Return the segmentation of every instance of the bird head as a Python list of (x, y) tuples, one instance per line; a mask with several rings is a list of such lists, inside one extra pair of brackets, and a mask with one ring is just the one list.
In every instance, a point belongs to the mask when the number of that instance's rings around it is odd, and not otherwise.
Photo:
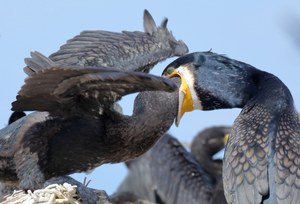
[(244, 105), (251, 97), (256, 89), (255, 84), (253, 81), (253, 76), (256, 69), (249, 65), (212, 52), (194, 52), (196, 53), (191, 53), (178, 58), (167, 66), (163, 71), (162, 75), (167, 78), (180, 77), (181, 81), (181, 85), (179, 91), (179, 103), (176, 121), (176, 125), (178, 126), (181, 119), (185, 112), (190, 112), (197, 109), (200, 110), (209, 110), (229, 108), (242, 108)]
[(203, 155), (211, 156), (211, 157), (217, 153), (224, 148), (228, 141), (231, 129), (231, 127), (227, 126), (214, 126), (205, 129), (199, 132), (194, 138), (191, 144), (191, 152), (195, 157), (198, 161), (200, 161), (204, 159), (208, 159)]
[(163, 77), (164, 76), (168, 78), (176, 77), (180, 77), (181, 81), (181, 83), (179, 91), (179, 102), (178, 111), (175, 124), (178, 126), (181, 119), (185, 112), (190, 112), (194, 110), (195, 109), (202, 109), (201, 102), (198, 98), (196, 92), (194, 88), (194, 79), (195, 81), (194, 75), (192, 72), (189, 64), (183, 64), (178, 67), (168, 66), (163, 73)]

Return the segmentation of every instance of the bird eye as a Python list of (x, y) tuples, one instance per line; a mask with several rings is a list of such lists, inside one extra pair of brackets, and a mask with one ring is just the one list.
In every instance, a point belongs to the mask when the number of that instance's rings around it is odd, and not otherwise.
[(167, 74), (170, 75), (172, 74), (175, 69), (173, 67), (169, 67), (166, 71)]

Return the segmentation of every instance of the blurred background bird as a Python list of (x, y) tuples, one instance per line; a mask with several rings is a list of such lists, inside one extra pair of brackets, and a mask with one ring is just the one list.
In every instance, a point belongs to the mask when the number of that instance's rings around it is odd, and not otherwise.
[(155, 203), (219, 203), (226, 203), (223, 190), (222, 175), (222, 160), (216, 159), (212, 159), (214, 155), (224, 148), (227, 136), (230, 131), (230, 127), (219, 126), (207, 128), (197, 134), (193, 140), (191, 147), (191, 152), (185, 149), (183, 145), (175, 138), (169, 134), (164, 135), (149, 151), (138, 158), (134, 160), (126, 162), (129, 171), (126, 177), (119, 187), (115, 196), (127, 193), (131, 193), (140, 198), (151, 201)]

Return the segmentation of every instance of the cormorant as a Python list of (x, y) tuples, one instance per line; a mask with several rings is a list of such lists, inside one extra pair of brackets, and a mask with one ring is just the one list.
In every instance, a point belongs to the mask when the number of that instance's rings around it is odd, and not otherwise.
[(203, 167), (209, 173), (214, 177), (216, 181), (222, 179), (222, 163), (223, 159), (213, 159), (213, 156), (218, 152), (224, 148), (226, 143), (227, 143), (228, 135), (230, 132), (231, 127), (227, 126), (214, 126), (205, 129), (199, 132), (193, 139), (191, 146), (191, 153), (195, 158)]
[(155, 22), (149, 12), (145, 9), (144, 14), (144, 28), (145, 32), (132, 32), (124, 31), (121, 33), (105, 31), (83, 31), (77, 36), (67, 41), (66, 45), (62, 45), (58, 51), (50, 55), (49, 58), (57, 64), (70, 66), (71, 65), (102, 67), (113, 67), (125, 71), (136, 71), (149, 72), (151, 68), (159, 62), (164, 60), (169, 57), (178, 56), (182, 56), (188, 52), (188, 48), (183, 41), (175, 39), (171, 32), (167, 28), (168, 19), (166, 18), (162, 21), (161, 26), (157, 27)]
[(147, 152), (141, 156), (133, 160), (126, 162), (129, 172), (125, 179), (120, 185), (117, 191), (116, 195), (127, 192), (135, 194), (139, 197), (157, 203), (164, 204), (187, 203), (185, 204), (196, 203), (213, 203), (217, 204), (226, 203), (223, 190), (221, 175), (216, 175), (215, 172), (220, 172), (222, 168), (220, 162), (212, 159), (213, 154), (224, 148), (224, 138), (230, 129), (226, 127), (212, 127), (198, 133), (191, 146), (192, 152), (188, 152), (177, 139), (168, 134), (164, 136)]
[(203, 166), (204, 170), (210, 174), (214, 179), (215, 183), (215, 187), (212, 199), (212, 203), (219, 204), (223, 203), (227, 203), (224, 194), (222, 175), (223, 159), (213, 159), (213, 156), (218, 152), (224, 148), (227, 142), (231, 127), (225, 126), (218, 126), (214, 127), (207, 128), (197, 134), (194, 138), (191, 145), (191, 153), (199, 163)]
[[(180, 55), (187, 52), (187, 46), (181, 41), (176, 41), (166, 27), (167, 20), (163, 21), (162, 26), (157, 28), (149, 13), (145, 10), (144, 17), (145, 32), (124, 32), (120, 34), (103, 31), (88, 31), (82, 33), (62, 46), (61, 50), (47, 58), (37, 52), (33, 53), (31, 58), (25, 60), (28, 66), (24, 68), (28, 76), (15, 101), (12, 110), (17, 111), (37, 110), (46, 112), (34, 112), (20, 119), (0, 130), (0, 181), (9, 184), (17, 185), (23, 189), (33, 189), (40, 188), (46, 179), (76, 172), (86, 171), (105, 163), (113, 163), (129, 160), (146, 152), (171, 126), (175, 117), (178, 103), (176, 92), (168, 93), (164, 91), (173, 91), (177, 89), (176, 82), (151, 75), (134, 71), (147, 71), (158, 62), (174, 55)], [(114, 102), (123, 95), (144, 90), (162, 90), (141, 93), (136, 97), (132, 116), (123, 115), (114, 109)]]
[(208, 110), (230, 108), (242, 108), (241, 113), (234, 122), (225, 151), (223, 170), (224, 191), (228, 203), (270, 203), (274, 204), (293, 203), (299, 203), (300, 195), (300, 123), (298, 114), (295, 109), (292, 96), (289, 90), (282, 81), (272, 74), (255, 68), (248, 64), (211, 52), (196, 52), (180, 57), (166, 67), (163, 73), (164, 76), (171, 77), (180, 76), (182, 81), (179, 93), (179, 106), (177, 118), (177, 124), (184, 113), (195, 109)]
[[(107, 67), (111, 67), (126, 71), (135, 71), (148, 72), (159, 62), (174, 56), (181, 56), (188, 52), (188, 48), (183, 41), (175, 39), (171, 32), (168, 30), (167, 26), (168, 18), (163, 19), (161, 26), (157, 27), (155, 22), (149, 11), (145, 9), (143, 19), (144, 32), (134, 31), (135, 32), (124, 31), (121, 33), (107, 31), (97, 30), (84, 31), (70, 40), (68, 40), (66, 44), (62, 45), (58, 51), (49, 56), (50, 60), (61, 66), (78, 66)], [(24, 113), (16, 111), (10, 117), (9, 124), (17, 119), (22, 117)], [(33, 72), (26, 66), (24, 70), (29, 76)]]

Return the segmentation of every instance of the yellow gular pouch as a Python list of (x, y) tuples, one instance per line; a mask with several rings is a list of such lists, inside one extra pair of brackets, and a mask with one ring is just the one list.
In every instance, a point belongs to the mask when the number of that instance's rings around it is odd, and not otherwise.
[[(197, 95), (192, 93), (193, 90), (195, 93), (193, 86), (194, 82), (194, 78), (193, 75), (187, 66), (182, 66), (176, 69), (175, 69), (171, 67), (168, 68), (165, 73), (164, 76), (171, 78), (177, 76), (181, 77), (181, 84), (179, 92), (179, 103), (177, 117), (175, 122), (177, 127), (179, 124), (180, 120), (184, 114), (186, 112), (190, 112), (196, 109), (194, 102), (199, 100), (192, 95)], [(196, 107), (200, 109), (202, 108), (198, 107)]]
[[(181, 77), (181, 83), (179, 97), (179, 109), (178, 113), (180, 118), (182, 117), (185, 112), (190, 112), (194, 110), (193, 100), (190, 89), (184, 77)], [(178, 119), (178, 116), (177, 117)], [(178, 122), (179, 124), (179, 121)]]

